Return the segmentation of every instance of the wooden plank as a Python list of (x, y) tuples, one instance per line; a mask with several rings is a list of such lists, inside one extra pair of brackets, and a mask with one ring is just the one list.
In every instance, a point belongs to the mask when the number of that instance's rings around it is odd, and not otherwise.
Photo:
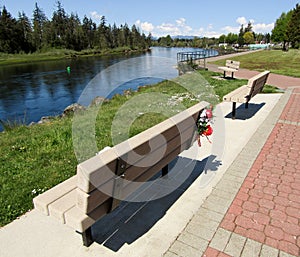
[(256, 76), (256, 79), (252, 80), (253, 85), (252, 86), (250, 94), (251, 98), (262, 91), (265, 84), (267, 80), (268, 76), (270, 72), (268, 71), (266, 71), (261, 73)]
[[(175, 124), (181, 129), (188, 124), (190, 125), (195, 122), (196, 117), (200, 111), (209, 104), (206, 102), (202, 102), (166, 120), (143, 132), (129, 139), (102, 153), (98, 156), (96, 156), (78, 165), (77, 171), (78, 179), (78, 187), (85, 192), (89, 192), (95, 188), (90, 186), (90, 182), (98, 187), (100, 185), (113, 178), (114, 174), (113, 168), (116, 164), (116, 159), (120, 156), (124, 158), (124, 156), (130, 157), (131, 151), (139, 150), (137, 151), (146, 151), (141, 149), (149, 144), (149, 140), (153, 140), (153, 142), (157, 142), (156, 147), (159, 149), (164, 143), (161, 139), (161, 135), (167, 135), (173, 129)], [(107, 163), (111, 164), (109, 170), (106, 165)]]
[(97, 221), (85, 214), (75, 206), (74, 207), (68, 210), (65, 214), (65, 220), (66, 224), (75, 230), (82, 233), (84, 231), (91, 226)]
[[(133, 165), (128, 166), (125, 172), (126, 181), (147, 181), (145, 180), (139, 180), (141, 179), (150, 178), (176, 157), (181, 152), (186, 148), (187, 142), (191, 143), (191, 137), (194, 137), (195, 127), (190, 127), (180, 135), (179, 134), (174, 138), (170, 141), (166, 143), (166, 150), (163, 156), (161, 154), (159, 161), (148, 166), (144, 166), (142, 160), (141, 160)], [(84, 212), (88, 213), (108, 199), (109, 195), (113, 194), (114, 179), (112, 179), (100, 185), (93, 191), (88, 194), (81, 190), (77, 190), (78, 192), (77, 206)], [(144, 157), (144, 159), (149, 159), (153, 157), (152, 152)], [(148, 173), (150, 175), (145, 175), (144, 173)], [(158, 152), (160, 155), (160, 151), (155, 151)]]
[(70, 192), (76, 188), (77, 184), (77, 178), (78, 177), (74, 176), (59, 184), (43, 193), (39, 195), (33, 199), (34, 207), (36, 209), (37, 209), (46, 215), (49, 215), (49, 208), (48, 210), (49, 205), (57, 200)]
[(239, 69), (240, 62), (239, 61), (227, 60), (226, 61), (225, 67), (226, 65), (229, 69), (230, 68), (237, 70)]
[(50, 204), (49, 205), (48, 210), (49, 208), (49, 215), (55, 218), (61, 222), (63, 224), (65, 223), (65, 219), (64, 214), (70, 209), (74, 206), (76, 205), (77, 196), (77, 192), (75, 188), (74, 190), (73, 190), (60, 198), (54, 202)]
[(66, 224), (67, 225), (71, 227), (77, 231), (81, 233), (90, 227), (98, 220), (108, 213), (110, 209), (111, 205), (111, 198), (109, 198), (109, 199), (99, 206), (93, 211), (89, 214), (88, 215), (84, 213), (78, 208), (75, 206), (67, 211), (65, 214), (65, 218)]
[(233, 91), (229, 93), (223, 97), (223, 101), (234, 102), (240, 102), (244, 103), (246, 100), (245, 101), (245, 96), (247, 96), (250, 92), (250, 90), (247, 85), (243, 85), (245, 86), (240, 87)]

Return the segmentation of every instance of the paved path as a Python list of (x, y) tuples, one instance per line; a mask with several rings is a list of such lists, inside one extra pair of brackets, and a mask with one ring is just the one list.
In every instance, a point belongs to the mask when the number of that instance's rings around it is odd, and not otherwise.
[[(280, 100), (257, 131), (226, 172), (194, 216), (171, 246), (164, 256), (169, 257), (181, 256), (185, 257), (200, 256), (207, 257), (236, 256), (249, 257), (263, 256), (270, 257), (300, 256), (300, 79), (293, 78), (271, 74), (269, 78), (268, 83), (287, 90)], [(258, 73), (254, 71), (241, 70), (236, 73), (236, 77), (249, 78)], [(208, 68), (217, 72), (217, 66), (208, 63)]]

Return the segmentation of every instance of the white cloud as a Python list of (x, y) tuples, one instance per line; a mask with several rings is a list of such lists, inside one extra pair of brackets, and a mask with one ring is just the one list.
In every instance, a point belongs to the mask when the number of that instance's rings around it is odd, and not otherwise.
[(236, 19), (236, 23), (240, 25), (238, 26), (226, 26), (221, 29), (224, 33), (224, 34), (233, 33), (238, 34), (242, 24), (244, 27), (244, 28), (248, 25), (249, 20), (250, 22), (252, 26), (252, 30), (256, 33), (263, 33), (263, 34), (271, 32), (271, 31), (274, 27), (274, 23), (267, 24), (263, 23), (258, 23), (256, 24), (254, 19), (250, 19), (248, 20), (244, 17), (239, 17)]
[(185, 26), (185, 23), (186, 19), (185, 18), (181, 18), (177, 20), (176, 19), (176, 24), (179, 26)]
[(269, 24), (259, 23), (256, 24), (254, 19), (248, 19), (244, 17), (238, 17), (236, 20), (237, 26), (225, 26), (219, 29), (215, 28), (213, 24), (208, 24), (207, 27), (191, 28), (193, 27), (189, 26), (187, 21), (185, 18), (181, 17), (170, 23), (164, 23), (157, 25), (152, 24), (152, 23), (147, 21), (143, 22), (138, 20), (134, 23), (139, 27), (140, 27), (143, 32), (150, 33), (155, 37), (160, 37), (168, 35), (173, 36), (181, 35), (186, 36), (209, 37), (209, 38), (213, 37), (218, 38), (223, 34), (227, 35), (229, 33), (233, 33), (238, 34), (242, 24), (245, 28), (247, 26), (249, 21), (251, 22), (253, 31), (256, 33), (266, 33), (271, 32), (274, 26), (274, 23)]
[(190, 26), (186, 24), (186, 19), (184, 18), (179, 18), (173, 23), (163, 23), (159, 25), (154, 26), (152, 23), (145, 21), (147, 22), (142, 22), (139, 20), (136, 21), (135, 24), (140, 27), (143, 31), (150, 32), (153, 36), (158, 37), (169, 35), (173, 36), (180, 35), (195, 35), (193, 30)]
[(244, 17), (238, 17), (236, 20), (236, 22), (240, 25), (244, 25), (248, 24), (248, 22), (246, 18)]
[(226, 26), (221, 29), (224, 33), (225, 34), (232, 33), (236, 34), (239, 33), (240, 27)]
[(207, 28), (209, 30), (213, 29), (213, 24), (209, 24)]
[(259, 24), (253, 24), (253, 31), (257, 33), (270, 33), (274, 27), (274, 23), (267, 24), (261, 23), (257, 23)]
[(101, 20), (101, 19), (103, 15), (98, 14), (98, 12), (97, 11), (93, 11), (91, 12), (90, 13), (90, 14), (92, 18), (97, 20)]
[(146, 22), (142, 22), (139, 20), (138, 20), (134, 23), (141, 28), (143, 32), (150, 33), (153, 31), (154, 27), (152, 23)]

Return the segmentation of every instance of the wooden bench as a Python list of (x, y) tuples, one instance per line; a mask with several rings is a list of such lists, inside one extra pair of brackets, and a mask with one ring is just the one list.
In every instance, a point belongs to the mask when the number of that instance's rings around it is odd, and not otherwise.
[[(93, 241), (91, 230), (91, 226), (102, 217), (116, 208), (122, 200), (119, 199), (124, 199), (138, 188), (137, 182), (144, 182), (160, 172), (162, 176), (168, 174), (168, 164), (173, 160), (184, 150), (188, 149), (196, 139), (196, 122), (199, 118), (200, 112), (209, 104), (206, 102), (201, 102), (127, 140), (113, 147), (101, 152), (97, 155), (77, 165), (77, 174), (33, 199), (35, 208), (47, 215), (55, 218), (63, 224), (70, 226), (82, 235), (84, 245), (89, 246)], [(144, 164), (150, 161), (150, 165)], [(163, 135), (165, 140), (161, 140)]]
[(231, 102), (233, 103), (232, 108), (232, 119), (235, 119), (236, 111), (236, 104), (237, 102), (241, 103), (245, 103), (245, 108), (248, 108), (248, 103), (252, 97), (261, 92), (266, 82), (270, 72), (268, 71), (264, 71), (248, 80), (248, 84), (238, 88), (223, 97), (223, 101)]
[(231, 78), (233, 78), (234, 71), (235, 73), (239, 68), (240, 62), (236, 61), (228, 60), (226, 60), (226, 62), (225, 66), (218, 67), (218, 69), (222, 70), (224, 71), (223, 75), (224, 79), (226, 76), (226, 72), (231, 72)]

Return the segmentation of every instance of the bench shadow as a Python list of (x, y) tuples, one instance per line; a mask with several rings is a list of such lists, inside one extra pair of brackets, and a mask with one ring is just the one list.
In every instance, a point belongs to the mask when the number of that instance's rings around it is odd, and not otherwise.
[[(116, 252), (125, 244), (130, 244), (146, 233), (165, 215), (168, 210), (180, 197), (186, 190), (198, 177), (203, 172), (207, 165), (209, 165), (211, 171), (216, 171), (221, 163), (214, 159), (217, 157), (212, 155), (200, 161), (192, 160), (188, 158), (181, 157), (177, 157), (173, 162), (169, 164), (169, 173), (165, 178), (158, 180), (154, 180), (161, 175), (157, 175), (152, 178), (153, 183), (150, 187), (137, 190), (137, 194), (143, 194), (155, 199), (151, 201), (135, 202), (129, 202), (123, 201), (117, 209), (106, 215), (92, 226), (92, 231), (93, 237), (96, 243), (102, 244), (106, 247)], [(155, 200), (158, 192), (170, 188), (174, 189), (168, 194)], [(184, 182), (181, 177), (186, 177)], [(176, 169), (173, 167), (176, 162)], [(173, 187), (177, 184), (177, 188)]]
[[(237, 108), (236, 109), (236, 117), (235, 119), (241, 120), (245, 120), (249, 119), (255, 115), (266, 103), (262, 103), (258, 104), (254, 103), (248, 103), (248, 107), (246, 110), (245, 105), (244, 103)], [(225, 116), (225, 118), (232, 118), (232, 111)]]

